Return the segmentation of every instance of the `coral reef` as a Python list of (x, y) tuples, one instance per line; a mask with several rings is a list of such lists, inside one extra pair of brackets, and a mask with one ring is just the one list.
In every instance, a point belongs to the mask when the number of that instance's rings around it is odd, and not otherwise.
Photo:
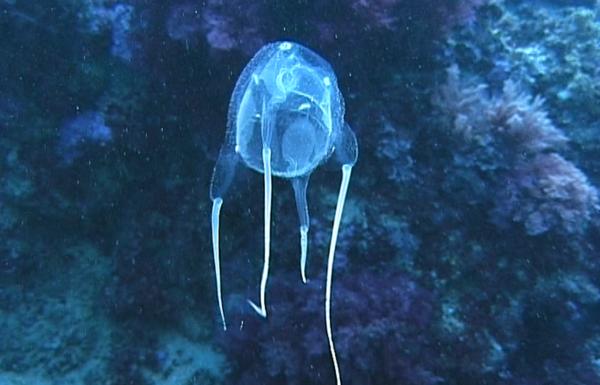
[(227, 372), (225, 359), (222, 354), (218, 353), (209, 345), (200, 341), (193, 341), (184, 336), (172, 333), (166, 333), (160, 337), (156, 353), (156, 367), (151, 369), (145, 367), (143, 375), (149, 383), (159, 385), (210, 385), (222, 383)]
[(101, 145), (105, 145), (112, 140), (112, 132), (111, 128), (107, 126), (103, 115), (97, 112), (88, 111), (83, 113), (68, 121), (60, 128), (60, 138), (57, 147), (57, 152), (64, 162), (71, 163), (82, 154), (79, 147), (89, 143), (97, 143)]
[(505, 186), (497, 193), (496, 204), (493, 212), (494, 221), (502, 223), (506, 226), (513, 221), (523, 223), (528, 234), (533, 235), (541, 234), (553, 228), (559, 228), (570, 234), (576, 234), (584, 231), (592, 216), (598, 209), (598, 191), (589, 184), (586, 176), (570, 162), (555, 153), (538, 155), (531, 161), (517, 165), (505, 182)]
[[(268, 320), (255, 317), (245, 300), (254, 296), (261, 266), (262, 199), (237, 199), (262, 192), (262, 180), (254, 175), (231, 194), (226, 210), (240, 213), (223, 226), (223, 275), (232, 327), (225, 334), (218, 331), (211, 262), (208, 183), (224, 130), (229, 96), (241, 68), (261, 44), (276, 39), (302, 41), (331, 61), (347, 101), (347, 116), (360, 141), (361, 156), (355, 168), (339, 238), (332, 301), (333, 331), (345, 384), (600, 384), (598, 315), (600, 228), (597, 215), (600, 160), (598, 84), (599, 41), (598, 6), (587, 0), (426, 0), (240, 1), (48, 0), (43, 2), (0, 0), (0, 196), (0, 383), (153, 385), (168, 384), (320, 384), (330, 382), (333, 376), (324, 327), (322, 274), (339, 184), (339, 170), (316, 172), (307, 198), (315, 215), (311, 220), (307, 285), (300, 284), (296, 214), (288, 192), (273, 198), (273, 264), (267, 290)], [(274, 179), (273, 189), (284, 192), (288, 184)]]
[[(425, 28), (418, 23), (425, 23), (430, 31), (436, 33), (450, 28), (455, 25), (465, 23), (473, 18), (474, 9), (483, 4), (485, 0), (475, 0), (456, 2), (433, 0), (424, 1), (416, 5), (409, 1), (399, 0), (384, 0), (372, 1), (356, 0), (345, 2), (288, 3), (284, 6), (275, 2), (224, 2), (220, 0), (209, 0), (201, 11), (206, 38), (211, 47), (222, 50), (241, 50), (251, 53), (266, 42), (280, 37), (281, 33), (288, 34), (296, 34), (304, 41), (316, 42), (339, 45), (346, 41), (362, 38), (359, 34), (386, 31), (401, 35), (409, 28)], [(308, 18), (313, 23), (313, 28), (307, 28), (301, 24)], [(185, 6), (190, 7), (193, 2), (188, 2)], [(198, 28), (186, 28), (194, 32)], [(202, 7), (196, 6), (197, 11)]]
[(135, 9), (133, 5), (125, 2), (120, 2), (114, 3), (109, 1), (99, 0), (89, 0), (89, 6), (85, 8), (80, 12), (79, 17), (87, 26), (92, 33), (97, 34), (107, 31), (111, 34), (112, 43), (110, 48), (111, 54), (125, 61), (131, 61), (134, 57), (135, 52), (137, 48), (136, 43), (131, 33), (133, 29), (132, 25)]
[[(96, 299), (109, 276), (108, 261), (99, 254), (98, 250), (88, 243), (65, 246), (61, 267), (48, 264), (44, 273), (46, 277), (38, 272), (36, 282), (28, 282), (23, 279), (19, 280), (22, 286), (4, 284), (0, 292), (0, 339), (1, 343), (0, 371), (18, 374), (21, 378), (34, 377), (30, 379), (38, 383), (49, 383), (59, 381), (66, 384), (76, 384), (88, 381), (101, 381), (108, 362), (111, 346), (109, 342), (110, 329), (106, 318), (99, 316)], [(56, 283), (56, 277), (61, 277), (60, 283)]]
[[(216, 82), (220, 81), (214, 76), (224, 76), (219, 80), (225, 84), (231, 83), (230, 73), (221, 74), (219, 68), (241, 68), (248, 57), (266, 42), (285, 39), (299, 41), (321, 52), (336, 68), (340, 73), (352, 73), (353, 81), (350, 85), (356, 84), (363, 88), (371, 86), (380, 87), (388, 81), (388, 76), (393, 68), (407, 67), (411, 70), (432, 66), (431, 59), (437, 43), (454, 27), (471, 22), (474, 18), (475, 10), (488, 0), (450, 1), (430, 0), (417, 3), (402, 0), (370, 1), (322, 1), (306, 2), (302, 1), (282, 2), (273, 1), (171, 0), (161, 3), (135, 2), (138, 22), (132, 23), (147, 67), (162, 66), (169, 57), (160, 53), (182, 50), (181, 54), (192, 55), (202, 52), (202, 57), (216, 65), (211, 74)], [(402, 47), (402, 55), (398, 55), (388, 47)], [(356, 55), (356, 47), (361, 47), (361, 55)], [(374, 56), (379, 58), (375, 61), (366, 59)]]
[[(425, 358), (435, 356), (434, 350), (426, 341), (434, 312), (432, 295), (403, 274), (366, 271), (362, 273), (345, 274), (337, 280), (333, 302), (334, 337), (345, 380), (347, 384), (383, 384), (400, 382), (410, 384), (436, 384), (441, 379), (436, 375), (434, 362)], [(328, 351), (324, 326), (322, 276), (303, 285), (298, 276), (278, 275), (271, 280), (269, 294), (271, 313), (267, 321), (258, 318), (248, 311), (248, 305), (240, 297), (232, 297), (228, 302), (228, 313), (232, 315), (231, 332), (225, 333), (220, 338), (223, 349), (230, 355), (237, 367), (232, 380), (239, 384), (262, 383), (266, 385), (284, 382), (291, 384), (318, 384), (333, 374), (333, 369), (327, 359)]]
[[(539, 97), (533, 98), (522, 91), (510, 80), (506, 80), (501, 94), (496, 96), (490, 95), (486, 85), (472, 80), (461, 80), (458, 68), (454, 66), (448, 72), (448, 79), (434, 101), (447, 120), (446, 125), (455, 138), (456, 148), (453, 154), (453, 175), (468, 169), (480, 178), (474, 183), (483, 183), (485, 187), (480, 189), (480, 204), (489, 204), (489, 191), (496, 191), (495, 206), (491, 213), (492, 222), (506, 227), (514, 222), (522, 223), (529, 235), (537, 235), (553, 230), (567, 235), (582, 233), (598, 209), (598, 192), (577, 167), (552, 151), (559, 151), (565, 144), (568, 138), (553, 125), (543, 107), (544, 101)], [(457, 182), (462, 184), (475, 178), (463, 177)]]
[(250, 2), (244, 1), (228, 2), (224, 2), (220, 0), (209, 0), (202, 12), (202, 28), (205, 32), (206, 40), (211, 47), (221, 50), (241, 50), (248, 55), (252, 55), (255, 52), (271, 38), (266, 36), (269, 27), (273, 28), (268, 16), (268, 6), (262, 2)]
[[(579, 163), (585, 171), (597, 170), (599, 160), (596, 155), (600, 147), (597, 137), (599, 110), (597, 101), (599, 93), (600, 76), (594, 63), (600, 60), (600, 46), (596, 43), (600, 38), (600, 26), (597, 22), (600, 9), (590, 1), (567, 1), (553, 2), (565, 7), (553, 7), (537, 6), (534, 2), (516, 1), (496, 1), (482, 7), (478, 22), (454, 35), (447, 44), (445, 60), (458, 63), (464, 70), (480, 74), (494, 87), (500, 86), (504, 80), (510, 78), (518, 81), (545, 99), (552, 119), (563, 129), (572, 142), (571, 156), (580, 158)], [(589, 176), (596, 184), (600, 179), (595, 173)]]

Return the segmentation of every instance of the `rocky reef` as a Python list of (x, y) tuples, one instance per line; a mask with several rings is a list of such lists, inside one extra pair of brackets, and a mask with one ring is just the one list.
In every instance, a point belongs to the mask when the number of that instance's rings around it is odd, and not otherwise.
[(175, 384), (324, 384), (332, 381), (322, 310), (325, 261), (340, 174), (320, 169), (313, 176), (307, 199), (314, 215), (311, 222), (307, 285), (302, 284), (298, 270), (297, 221), (288, 184), (274, 180), (272, 266), (268, 289), (269, 319), (256, 318), (245, 301), (256, 297), (261, 265), (262, 208), (261, 177), (241, 172), (224, 216), (222, 248), (226, 311), (233, 327), (223, 333), (218, 322), (210, 240), (210, 176), (225, 129), (229, 98), (240, 71), (258, 48), (273, 40), (289, 39), (310, 46), (331, 62), (346, 100), (347, 120), (357, 133), (360, 149), (338, 243), (332, 299), (333, 330), (344, 384), (435, 384), (586, 385), (600, 383), (599, 279), (600, 93), (600, 8), (594, 1), (440, 0), (231, 1), (49, 0), (38, 2), (0, 0), (0, 229), (0, 383), (152, 385)]

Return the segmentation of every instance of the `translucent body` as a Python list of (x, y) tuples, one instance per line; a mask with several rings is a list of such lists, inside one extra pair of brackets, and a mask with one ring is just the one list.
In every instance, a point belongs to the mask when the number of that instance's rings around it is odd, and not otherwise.
[(212, 215), (212, 237), (218, 302), (224, 329), (226, 325), (221, 294), (219, 242), (219, 218), (224, 196), (234, 177), (235, 168), (240, 161), (248, 167), (264, 175), (264, 260), (260, 286), (260, 304), (248, 301), (257, 313), (266, 318), (267, 312), (265, 300), (270, 258), (270, 234), (272, 187), (272, 176), (290, 179), (294, 190), (300, 223), (300, 267), (302, 280), (306, 282), (305, 268), (307, 259), (309, 220), (306, 191), (310, 174), (318, 166), (328, 160), (342, 168), (342, 179), (334, 221), (328, 259), (325, 298), (326, 329), (338, 385), (341, 381), (331, 332), (330, 303), (335, 247), (352, 168), (358, 156), (356, 137), (343, 119), (344, 103), (333, 71), (328, 63), (314, 52), (298, 44), (289, 42), (277, 42), (263, 47), (252, 59), (242, 72), (235, 87), (229, 107), (228, 124), (225, 142), (220, 152), (211, 183)]
[[(289, 178), (305, 175), (309, 173), (329, 156), (332, 149), (333, 133), (339, 132), (343, 123), (343, 103), (336, 84), (332, 82), (332, 71), (328, 63), (313, 52), (299, 45), (285, 42), (270, 45), (260, 50), (243, 71), (236, 86), (231, 99), (228, 127), (229, 134), (235, 136), (236, 149), (247, 166), (259, 172), (264, 172), (262, 156), (263, 141), (269, 142), (272, 153), (271, 163), (273, 175)], [(263, 125), (266, 121), (269, 136), (263, 139)]]

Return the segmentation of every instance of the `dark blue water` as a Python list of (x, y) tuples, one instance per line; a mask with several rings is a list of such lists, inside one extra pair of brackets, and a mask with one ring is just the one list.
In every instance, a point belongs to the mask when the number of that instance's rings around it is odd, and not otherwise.
[[(593, 1), (439, 0), (167, 0), (0, 0), (0, 384), (226, 385), (354, 385), (600, 385), (600, 69), (600, 5)], [(304, 50), (268, 65), (256, 58), (247, 73), (248, 94), (233, 92), (244, 69), (261, 47), (278, 40), (305, 47), (321, 59), (300, 60)], [(272, 189), (268, 275), (265, 269), (265, 143), (272, 149)], [(224, 202), (220, 214), (220, 270), (216, 275), (211, 232), (211, 187)], [(343, 165), (352, 166), (335, 252), (330, 254), (333, 223), (341, 189)], [(300, 226), (307, 230), (306, 284), (302, 280)], [(306, 183), (307, 212), (295, 202)], [(220, 279), (225, 332), (217, 292), (217, 275)]]

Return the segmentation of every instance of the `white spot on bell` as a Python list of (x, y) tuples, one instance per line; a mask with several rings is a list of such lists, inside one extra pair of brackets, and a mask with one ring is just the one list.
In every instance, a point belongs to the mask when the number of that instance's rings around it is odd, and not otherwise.
[(279, 49), (284, 51), (289, 50), (292, 48), (292, 44), (289, 42), (284, 42), (279, 45)]

